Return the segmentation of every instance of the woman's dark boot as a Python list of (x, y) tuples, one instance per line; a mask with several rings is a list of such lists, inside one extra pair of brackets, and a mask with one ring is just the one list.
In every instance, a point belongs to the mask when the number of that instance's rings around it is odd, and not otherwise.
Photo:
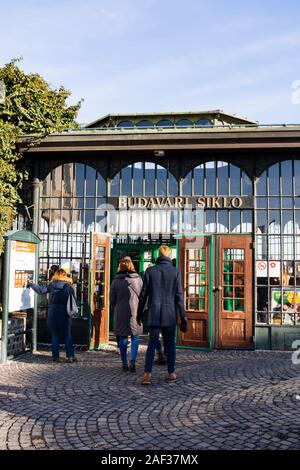
[(123, 364), (122, 368), (123, 372), (128, 372), (129, 370), (129, 368), (127, 364)]
[(136, 369), (135, 362), (136, 361), (132, 360), (130, 362), (130, 372), (136, 372)]
[(160, 365), (165, 365), (167, 362), (165, 355), (163, 354), (161, 350), (160, 349), (157, 353), (157, 358), (155, 362), (155, 364)]

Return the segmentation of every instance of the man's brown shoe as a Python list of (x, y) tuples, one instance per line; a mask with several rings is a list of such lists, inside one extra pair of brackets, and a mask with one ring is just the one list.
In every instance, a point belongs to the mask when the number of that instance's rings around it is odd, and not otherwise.
[(149, 373), (145, 372), (144, 375), (142, 383), (142, 385), (150, 385), (151, 383), (151, 373)]
[(174, 373), (168, 373), (166, 377), (166, 381), (167, 383), (171, 383), (176, 382), (177, 378), (177, 375)]

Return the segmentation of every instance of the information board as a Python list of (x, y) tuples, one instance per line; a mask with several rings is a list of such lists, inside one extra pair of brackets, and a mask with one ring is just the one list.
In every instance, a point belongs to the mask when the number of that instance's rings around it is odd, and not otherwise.
[(33, 243), (12, 240), (10, 247), (10, 273), (9, 296), (9, 312), (29, 309), (34, 307), (34, 290), (26, 288), (28, 279), (33, 281), (35, 276), (36, 251), (37, 245)]

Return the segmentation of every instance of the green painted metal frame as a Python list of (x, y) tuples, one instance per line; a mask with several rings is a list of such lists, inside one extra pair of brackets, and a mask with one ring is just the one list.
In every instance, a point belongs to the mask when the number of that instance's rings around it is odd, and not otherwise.
[[(196, 350), (211, 351), (213, 346), (212, 342), (213, 342), (213, 297), (213, 264), (214, 242), (214, 234), (185, 234), (183, 235), (177, 235), (176, 238), (177, 267), (178, 265), (179, 241), (181, 237), (205, 237), (209, 239), (209, 294), (208, 292), (209, 300), (209, 310), (208, 314), (209, 320), (209, 347), (205, 348), (201, 347), (188, 346), (184, 346), (176, 344), (176, 349), (185, 349)], [(176, 337), (178, 342), (178, 329), (176, 329)]]
[[(4, 268), (3, 269), (3, 300), (2, 323), (1, 348), (1, 364), (7, 363), (8, 330), (9, 308), (9, 295), (10, 273), (10, 262), (11, 258), (10, 254), (12, 241), (18, 241), (32, 243), (37, 245), (37, 249), (35, 255), (35, 271), (34, 282), (37, 282), (39, 265), (39, 250), (40, 238), (32, 232), (24, 230), (18, 231), (8, 231), (4, 237), (5, 241)], [(37, 311), (38, 307), (37, 300), (37, 295), (34, 298), (34, 303), (32, 325), (32, 350), (34, 353), (37, 349)]]

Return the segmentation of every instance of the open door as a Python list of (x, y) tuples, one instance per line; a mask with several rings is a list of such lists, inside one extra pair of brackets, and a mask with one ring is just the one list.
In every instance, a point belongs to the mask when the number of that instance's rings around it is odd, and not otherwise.
[(218, 346), (221, 348), (250, 348), (252, 345), (252, 300), (253, 296), (252, 281), (252, 236), (219, 236), (219, 267), (217, 275), (218, 279), (218, 331)]
[(212, 281), (211, 256), (211, 236), (189, 236), (179, 239), (178, 246), (179, 268), (182, 274), (182, 279), (184, 291), (184, 298), (188, 319), (188, 329), (186, 333), (182, 333), (178, 328), (178, 345), (192, 347), (207, 348), (211, 348), (212, 327), (211, 322), (212, 294)]
[(90, 333), (90, 337), (89, 346), (90, 350), (98, 349), (102, 345), (107, 344), (109, 339), (109, 290), (110, 268), (110, 239), (109, 235), (95, 233), (91, 235), (91, 256), (90, 265), (91, 269), (90, 276), (90, 302), (91, 310)]

